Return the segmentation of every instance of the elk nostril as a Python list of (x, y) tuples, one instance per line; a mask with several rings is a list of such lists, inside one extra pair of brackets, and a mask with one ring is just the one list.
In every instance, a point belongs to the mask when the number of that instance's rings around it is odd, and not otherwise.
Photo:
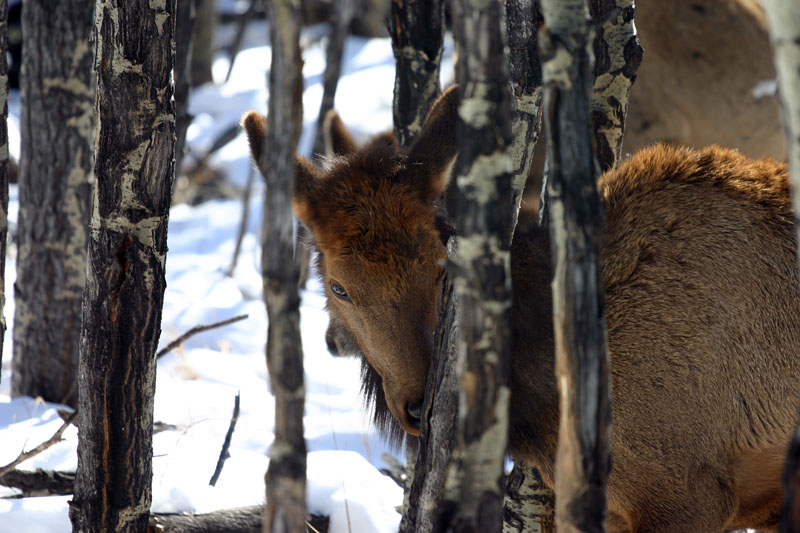
[(405, 409), (411, 423), (415, 428), (420, 428), (421, 419), (422, 413), (422, 401), (410, 401), (406, 403)]

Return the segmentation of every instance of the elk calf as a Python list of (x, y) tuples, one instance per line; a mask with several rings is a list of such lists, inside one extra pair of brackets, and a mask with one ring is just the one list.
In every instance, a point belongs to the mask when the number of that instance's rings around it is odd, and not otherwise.
[[(782, 491), (780, 479), (785, 453), (800, 405), (800, 288), (796, 264), (793, 219), (785, 167), (769, 160), (750, 160), (733, 151), (713, 146), (701, 151), (657, 144), (639, 152), (598, 180), (605, 207), (601, 260), (606, 295), (613, 417), (611, 445), (612, 463), (608, 497), (610, 530), (637, 532), (711, 532), (748, 527), (764, 529), (776, 526)], [(399, 151), (391, 135), (381, 135), (359, 150), (335, 116), (331, 124), (332, 143), (339, 154), (323, 172), (298, 156), (294, 211), (314, 234), (330, 315), (329, 343), (360, 354), (363, 362), (363, 390), (374, 405), (377, 425), (388, 435), (417, 434), (438, 312), (437, 301), (451, 229), (439, 204), (456, 151), (455, 128), (458, 100), (453, 88), (437, 100), (415, 144), (406, 152)], [(559, 420), (552, 331), (550, 246), (548, 233), (523, 216), (512, 246), (513, 307), (510, 453), (538, 467), (551, 486)], [(262, 149), (265, 120), (252, 111), (243, 120), (256, 161)]]

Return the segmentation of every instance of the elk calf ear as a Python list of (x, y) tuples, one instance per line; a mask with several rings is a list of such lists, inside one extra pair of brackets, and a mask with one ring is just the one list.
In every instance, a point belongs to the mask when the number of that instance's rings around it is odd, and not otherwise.
[(440, 195), (446, 187), (450, 176), (450, 172), (457, 154), (456, 131), (456, 125), (458, 118), (459, 95), (457, 86), (451, 86), (436, 100), (427, 116), (425, 124), (409, 150), (408, 155), (409, 168), (413, 174), (413, 178), (421, 189), (423, 197), (426, 201), (431, 201)]
[(323, 135), (325, 144), (326, 156), (341, 156), (356, 152), (357, 147), (349, 132), (336, 111), (332, 110), (326, 114), (323, 126)]
[[(295, 155), (295, 191), (293, 199), (293, 209), (297, 217), (308, 224), (313, 216), (313, 201), (317, 183), (321, 178), (321, 173), (314, 165), (299, 155)], [(241, 124), (246, 131), (250, 146), (251, 154), (260, 172), (260, 160), (263, 152), (266, 135), (266, 117), (254, 111), (249, 111), (242, 117)]]

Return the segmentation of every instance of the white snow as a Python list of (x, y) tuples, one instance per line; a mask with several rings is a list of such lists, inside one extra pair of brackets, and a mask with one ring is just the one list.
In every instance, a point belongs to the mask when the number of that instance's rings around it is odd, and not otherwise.
[[(274, 410), (265, 363), (267, 314), (261, 297), (260, 236), (263, 188), (260, 176), (250, 201), (250, 216), (235, 275), (227, 277), (241, 214), (240, 200), (216, 200), (194, 207), (179, 204), (171, 209), (161, 347), (192, 327), (247, 313), (249, 319), (195, 336), (158, 362), (155, 420), (178, 427), (154, 435), (153, 511), (205, 511), (263, 503), (268, 450), (273, 440)], [(402, 490), (380, 471), (383, 453), (403, 454), (389, 449), (373, 431), (359, 395), (359, 361), (329, 355), (324, 342), (327, 316), (319, 283), (312, 279), (302, 294), (301, 322), (305, 367), (306, 396), (305, 431), (308, 452), (308, 510), (331, 516), (331, 532), (395, 532), (401, 517), (394, 508), (402, 503)], [(221, 84), (229, 62), (221, 56), (213, 67), (218, 84), (203, 86), (193, 91), (189, 108), (196, 117), (188, 133), (188, 142), (194, 153), (205, 153), (219, 133), (236, 124), (246, 110), (266, 111), (266, 78), (271, 49), (257, 44), (268, 40), (265, 24), (256, 22), (248, 30), (245, 47), (237, 58), (229, 83)], [(358, 139), (390, 128), (395, 65), (388, 39), (348, 38), (336, 102), (337, 108)], [(62, 424), (54, 405), (28, 398), (10, 398), (12, 332), (6, 333), (0, 391), (0, 466), (49, 438)], [(72, 531), (68, 517), (69, 496), (0, 500), (0, 533)], [(304, 132), (300, 152), (309, 155), (320, 100), (324, 55), (321, 41), (309, 39), (321, 31), (317, 26), (304, 34), (305, 50)], [(209, 160), (236, 187), (244, 186), (250, 166), (245, 137), (242, 133)], [(77, 429), (69, 427), (62, 442), (22, 464), (21, 469), (75, 470)], [(228, 427), (236, 394), (241, 393), (241, 411), (231, 444), (230, 456), (215, 487), (208, 486)], [(19, 155), (19, 96), (13, 92), (9, 102), (11, 151)], [(7, 321), (13, 322), (13, 289), (16, 256), (8, 256), (6, 267)], [(14, 229), (18, 210), (16, 186), (11, 189), (10, 223)], [(444, 72), (452, 72), (451, 45), (447, 48)], [(14, 495), (14, 490), (0, 488), (0, 497)]]

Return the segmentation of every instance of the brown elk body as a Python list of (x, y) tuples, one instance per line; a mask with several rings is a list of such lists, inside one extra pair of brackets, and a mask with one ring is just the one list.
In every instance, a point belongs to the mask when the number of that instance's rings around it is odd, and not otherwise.
[[(637, 153), (598, 181), (606, 212), (601, 257), (606, 298), (612, 396), (612, 465), (608, 496), (610, 531), (712, 532), (745, 527), (775, 527), (782, 493), (780, 479), (785, 453), (800, 405), (800, 291), (795, 256), (795, 239), (785, 166), (767, 160), (750, 160), (736, 152), (714, 146), (701, 151), (656, 144)], [(379, 137), (359, 150), (334, 116), (332, 131), (334, 149), (341, 154), (322, 172), (298, 156), (295, 213), (311, 230), (320, 254), (319, 266), (328, 300), (332, 335), (340, 347), (363, 356), (365, 393), (375, 403), (375, 419), (387, 433), (418, 432), (418, 418), (431, 358), (432, 334), (439, 311), (436, 305), (450, 231), (437, 202), (455, 153), (456, 92), (450, 89), (438, 100), (415, 144), (402, 154), (389, 134)], [(512, 456), (537, 466), (552, 486), (559, 414), (554, 365), (549, 235), (523, 215), (511, 248), (513, 295), (511, 413), (509, 445)], [(244, 120), (256, 161), (262, 149), (265, 119), (252, 111)]]

